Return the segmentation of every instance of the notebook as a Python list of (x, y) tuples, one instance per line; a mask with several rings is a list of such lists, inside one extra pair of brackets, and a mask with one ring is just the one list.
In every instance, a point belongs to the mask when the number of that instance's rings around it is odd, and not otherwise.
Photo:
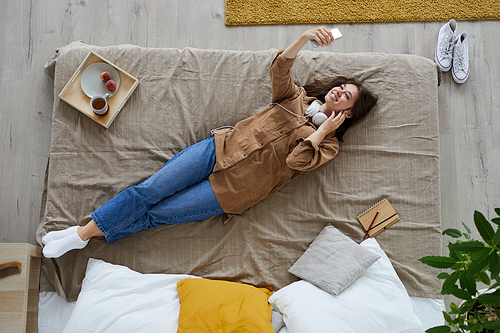
[[(363, 227), (365, 231), (368, 231), (368, 235), (372, 237), (378, 234), (393, 224), (400, 220), (399, 216), (390, 203), (386, 198), (383, 198), (361, 213), (356, 216)], [(377, 216), (377, 211), (379, 212)], [(376, 217), (374, 221), (375, 215)]]

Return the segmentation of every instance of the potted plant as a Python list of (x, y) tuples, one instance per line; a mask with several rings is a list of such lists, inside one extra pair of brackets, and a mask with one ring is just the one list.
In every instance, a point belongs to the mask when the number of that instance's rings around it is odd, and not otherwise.
[[(480, 332), (489, 333), (500, 333), (500, 289), (498, 288), (500, 280), (499, 276), (500, 270), (500, 228), (495, 225), (500, 225), (500, 217), (493, 218), (490, 223), (481, 212), (474, 211), (474, 223), (483, 241), (471, 239), (471, 230), (462, 222), (465, 229), (463, 233), (457, 229), (446, 229), (443, 234), (454, 238), (455, 242), (448, 244), (449, 256), (429, 256), (418, 259), (423, 263), (432, 267), (443, 269), (447, 269), (447, 271), (440, 273), (437, 277), (444, 280), (441, 293), (445, 295), (452, 295), (464, 301), (458, 307), (453, 301), (450, 305), (450, 312), (443, 312), (447, 325), (434, 327), (426, 330), (427, 333), (468, 332), (475, 333)], [(478, 283), (484, 284), (486, 288), (478, 291)], [(495, 213), (500, 216), (500, 208), (496, 208)]]

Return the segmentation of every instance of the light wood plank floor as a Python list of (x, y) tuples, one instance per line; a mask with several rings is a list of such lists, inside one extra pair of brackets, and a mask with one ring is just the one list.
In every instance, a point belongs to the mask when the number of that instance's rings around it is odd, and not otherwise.
[[(32, 1), (24, 0), (3, 0), (0, 12), (0, 205), (0, 242), (28, 242), (36, 245), (35, 230), (39, 222), (45, 172), (49, 154), (51, 131), (51, 112), (53, 100), (52, 80), (44, 71), (44, 64), (57, 48), (76, 40), (104, 46), (116, 44), (129, 43), (147, 47), (201, 48), (245, 50), (257, 50), (285, 47), (312, 25), (225, 27), (224, 22), (224, 0), (143, 0), (108, 0), (104, 1), (70, 0)], [(439, 89), (439, 112), (441, 147), (441, 214), (443, 228), (459, 226), (461, 220), (471, 225), (474, 209), (492, 217), (494, 207), (500, 207), (500, 47), (500, 21), (459, 21), (458, 32), (467, 31), (472, 72), (468, 81), (462, 85), (455, 84), (449, 73), (444, 73), (442, 85)], [(338, 24), (345, 37), (324, 51), (351, 52), (376, 52), (414, 54), (433, 59), (437, 33), (443, 22), (424, 23)]]

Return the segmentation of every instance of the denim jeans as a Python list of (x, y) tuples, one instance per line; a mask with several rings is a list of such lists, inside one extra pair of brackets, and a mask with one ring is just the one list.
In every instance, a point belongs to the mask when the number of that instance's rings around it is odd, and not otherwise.
[(94, 221), (104, 235), (109, 244), (123, 237), (151, 227), (156, 227), (162, 224), (176, 224), (203, 220), (224, 213), (214, 194), (208, 178), (212, 172), (215, 162), (215, 145), (214, 138), (209, 138), (185, 149), (172, 158), (156, 173), (140, 184), (127, 188), (91, 214)]

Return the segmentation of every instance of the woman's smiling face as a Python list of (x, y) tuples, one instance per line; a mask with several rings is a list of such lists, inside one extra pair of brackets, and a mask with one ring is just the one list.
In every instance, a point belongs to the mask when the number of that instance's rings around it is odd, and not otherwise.
[(325, 98), (325, 103), (329, 111), (333, 111), (336, 114), (342, 110), (346, 110), (346, 118), (351, 118), (352, 116), (350, 109), (354, 104), (358, 96), (359, 92), (358, 87), (353, 84), (342, 84), (341, 86), (335, 87), (329, 91)]

